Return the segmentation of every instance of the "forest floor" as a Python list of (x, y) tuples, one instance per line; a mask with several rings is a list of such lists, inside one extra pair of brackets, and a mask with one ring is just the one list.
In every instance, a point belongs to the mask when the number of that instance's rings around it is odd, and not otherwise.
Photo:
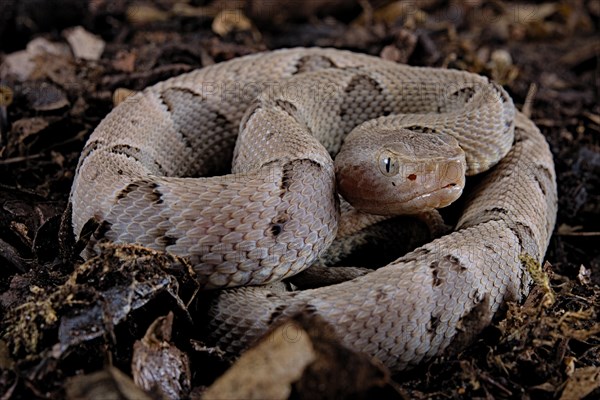
[[(194, 297), (194, 285), (175, 259), (161, 259), (172, 267), (169, 280), (149, 266), (146, 275), (132, 278), (132, 264), (138, 267), (145, 255), (132, 248), (123, 250), (137, 261), (122, 265), (119, 275), (110, 278), (121, 291), (114, 296), (120, 301), (136, 291), (147, 290), (146, 298), (128, 304), (122, 316), (102, 325), (106, 306), (101, 280), (86, 287), (82, 276), (92, 283), (101, 271), (82, 271), (71, 240), (60, 227), (79, 155), (89, 134), (113, 107), (115, 98), (184, 72), (243, 55), (271, 49), (300, 46), (338, 47), (410, 64), (460, 69), (487, 75), (506, 87), (519, 109), (528, 111), (547, 139), (555, 157), (559, 198), (557, 222), (543, 266), (550, 283), (539, 280), (525, 304), (512, 304), (463, 352), (438, 358), (411, 371), (390, 377), (384, 370), (379, 378), (367, 379), (352, 393), (357, 397), (373, 394), (402, 398), (502, 398), (571, 399), (600, 397), (600, 62), (600, 2), (579, 0), (537, 4), (481, 0), (464, 2), (424, 0), (406, 2), (313, 0), (282, 3), (249, 1), (217, 1), (207, 6), (200, 1), (166, 0), (139, 2), (117, 0), (40, 2), (29, 0), (0, 2), (0, 308), (2, 312), (0, 347), (0, 398), (91, 398), (94, 385), (132, 399), (125, 389), (129, 379), (115, 371), (137, 376), (141, 361), (132, 355), (144, 336), (156, 334), (186, 354), (173, 363), (189, 360), (192, 372), (180, 374), (177, 396), (197, 398), (228, 365), (209, 352), (189, 329), (170, 334), (171, 326), (189, 328), (189, 313), (182, 305)], [(319, 393), (292, 382), (292, 397), (307, 398)], [(331, 374), (330, 386), (348, 385), (342, 374)], [(106, 375), (88, 375), (103, 370)], [(118, 257), (109, 251), (106, 257)]]

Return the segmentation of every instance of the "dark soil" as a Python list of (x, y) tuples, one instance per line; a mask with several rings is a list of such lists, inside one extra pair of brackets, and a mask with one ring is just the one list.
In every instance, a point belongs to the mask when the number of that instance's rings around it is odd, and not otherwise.
[[(580, 0), (538, 4), (480, 0), (465, 2), (426, 0), (408, 2), (315, 0), (307, 2), (216, 1), (208, 5), (202, 0), (161, 0), (138, 2), (119, 0), (79, 1), (7, 0), (0, 2), (0, 220), (0, 307), (3, 317), (0, 344), (0, 398), (62, 398), (70, 386), (69, 396), (76, 397), (71, 377), (106, 369), (97, 382), (128, 380), (107, 366), (132, 374), (132, 351), (153, 321), (174, 311), (174, 334), (166, 336), (190, 357), (191, 378), (178, 386), (178, 396), (196, 397), (225, 369), (226, 363), (204, 351), (191, 333), (194, 322), (185, 306), (196, 292), (183, 261), (161, 258), (178, 280), (164, 280), (157, 271), (133, 277), (130, 264), (108, 274), (92, 268), (67, 279), (80, 264), (71, 238), (60, 228), (78, 158), (88, 136), (113, 106), (113, 94), (120, 88), (136, 90), (181, 73), (246, 54), (283, 47), (312, 46), (344, 48), (411, 64), (462, 69), (490, 76), (508, 89), (518, 108), (528, 110), (550, 144), (555, 159), (559, 196), (557, 225), (546, 256), (549, 284), (544, 284), (543, 274), (524, 305), (512, 304), (465, 352), (440, 358), (394, 378), (385, 394), (409, 398), (442, 398), (457, 397), (571, 399), (600, 397), (600, 132), (600, 2)], [(75, 59), (67, 46), (68, 28), (80, 25), (106, 42), (99, 60)], [(8, 55), (26, 48), (40, 37), (60, 46), (30, 57), (30, 62), (7, 68)], [(148, 256), (140, 249), (112, 250), (105, 257), (124, 257), (136, 265)], [(132, 301), (126, 304), (114, 302), (97, 309), (99, 299), (112, 290)], [(105, 322), (107, 306), (120, 316)]]

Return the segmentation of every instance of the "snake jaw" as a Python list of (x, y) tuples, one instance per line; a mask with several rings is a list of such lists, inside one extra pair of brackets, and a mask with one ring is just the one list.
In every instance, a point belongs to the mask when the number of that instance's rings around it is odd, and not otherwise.
[(412, 198), (398, 206), (400, 212), (396, 211), (393, 207), (389, 207), (389, 214), (417, 214), (427, 210), (447, 207), (461, 196), (464, 188), (464, 184), (462, 185), (455, 183), (450, 183), (442, 187), (426, 193), (420, 194)]

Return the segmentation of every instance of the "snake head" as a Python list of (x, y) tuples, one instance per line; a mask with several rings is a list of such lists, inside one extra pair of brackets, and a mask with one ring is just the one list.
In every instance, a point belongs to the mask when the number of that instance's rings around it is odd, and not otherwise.
[(390, 131), (372, 132), (365, 135), (349, 135), (335, 160), (336, 176), (339, 193), (352, 205), (359, 210), (370, 213), (384, 215), (416, 214), (428, 210), (445, 207), (460, 197), (464, 188), (466, 167), (465, 154), (454, 137), (441, 133), (415, 132), (404, 129)]

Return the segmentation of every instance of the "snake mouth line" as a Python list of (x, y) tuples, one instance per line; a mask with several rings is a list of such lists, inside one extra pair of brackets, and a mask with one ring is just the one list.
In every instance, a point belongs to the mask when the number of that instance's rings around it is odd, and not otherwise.
[[(441, 192), (445, 192), (451, 195), (454, 193), (458, 193), (459, 196), (463, 189), (456, 183), (451, 183), (444, 186), (425, 193), (420, 194), (413, 197), (407, 200), (406, 203), (408, 203), (416, 200), (423, 199), (430, 197), (436, 194)], [(453, 201), (456, 199), (452, 200)], [(447, 205), (450, 203), (446, 204)]]
[[(421, 193), (402, 202), (404, 206), (419, 202), (425, 202), (432, 203), (431, 208), (433, 209), (446, 207), (456, 200), (464, 189), (456, 183), (451, 183), (444, 186), (425, 193)], [(434, 204), (429, 199), (433, 198), (442, 192), (442, 198)], [(418, 204), (416, 208), (422, 207), (422, 204)], [(392, 201), (386, 204), (394, 204)], [(420, 213), (423, 210), (419, 210)]]
[[(377, 206), (368, 208), (362, 207), (356, 207), (363, 211), (378, 215), (413, 215), (422, 213), (425, 210), (443, 208), (449, 205), (459, 198), (463, 190), (461, 186), (456, 183), (451, 183), (442, 187), (423, 193), (402, 201), (395, 200), (387, 201), (382, 201), (380, 198), (368, 200), (376, 201)], [(439, 196), (439, 200), (434, 202), (429, 199), (436, 197), (434, 196)]]

